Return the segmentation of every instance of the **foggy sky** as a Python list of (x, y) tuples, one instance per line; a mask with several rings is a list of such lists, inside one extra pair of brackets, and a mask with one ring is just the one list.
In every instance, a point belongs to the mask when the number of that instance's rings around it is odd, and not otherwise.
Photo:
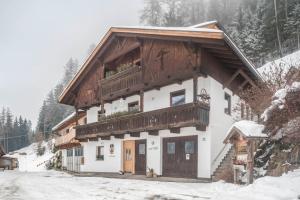
[(87, 55), (87, 50), (92, 43), (97, 44), (110, 26), (124, 25), (139, 25), (139, 15), (143, 5), (141, 0), (47, 0), (0, 0), (0, 108), (9, 106), (13, 113), (17, 115), (21, 115), (31, 120), (35, 126), (41, 105), (47, 94), (63, 76), (63, 67), (70, 57), (77, 58), (81, 64)]

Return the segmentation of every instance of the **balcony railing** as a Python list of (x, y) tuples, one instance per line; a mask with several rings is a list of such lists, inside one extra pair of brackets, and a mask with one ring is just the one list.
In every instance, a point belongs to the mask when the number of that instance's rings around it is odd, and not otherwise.
[(100, 81), (101, 93), (103, 99), (106, 100), (111, 98), (112, 97), (121, 96), (131, 91), (137, 91), (142, 88), (143, 84), (142, 77), (142, 70), (140, 66), (133, 66), (126, 70), (118, 73), (102, 80)]
[(200, 127), (203, 131), (209, 123), (209, 106), (205, 104), (199, 103), (190, 103), (186, 104), (152, 111), (133, 114), (129, 114), (104, 121), (78, 126), (76, 128), (76, 139), (82, 139), (92, 137), (109, 136), (109, 135), (129, 133), (158, 130), (167, 129), (177, 128), (191, 126)]
[(71, 143), (75, 143), (74, 142), (76, 143), (75, 138), (75, 130), (72, 130), (72, 131), (65, 135), (57, 137), (56, 139), (55, 137), (55, 146), (60, 146), (67, 145)]

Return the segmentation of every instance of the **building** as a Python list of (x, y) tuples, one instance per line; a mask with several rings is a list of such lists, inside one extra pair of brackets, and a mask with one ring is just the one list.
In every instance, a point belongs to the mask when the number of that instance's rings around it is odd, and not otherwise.
[(109, 30), (79, 71), (63, 92), (59, 99), (60, 103), (74, 106), (78, 109), (86, 110), (87, 116), (87, 124), (76, 127), (76, 138), (83, 147), (84, 164), (80, 166), (80, 171), (87, 172), (115, 172), (122, 171), (137, 174), (144, 174), (150, 169), (161, 176), (197, 178), (210, 178), (226, 154), (230, 147), (223, 144), (227, 131), (232, 124), (234, 115), (233, 106), (239, 100), (238, 93), (246, 87), (256, 87), (256, 81), (262, 79), (257, 71), (217, 23), (214, 21), (190, 27), (173, 28), (151, 27), (114, 27)]
[(78, 111), (77, 114), (75, 112), (71, 114), (54, 127), (52, 128), (52, 132), (55, 137), (55, 147), (59, 149), (61, 155), (61, 159), (62, 163), (61, 164), (62, 168), (71, 171), (79, 172), (80, 168), (80, 166), (84, 161), (82, 155), (83, 157), (83, 149), (78, 140), (75, 139), (75, 126), (85, 124), (86, 120), (86, 115), (85, 111)]
[(1, 144), (0, 145), (0, 156), (1, 158), (4, 154), (5, 156), (5, 151)]

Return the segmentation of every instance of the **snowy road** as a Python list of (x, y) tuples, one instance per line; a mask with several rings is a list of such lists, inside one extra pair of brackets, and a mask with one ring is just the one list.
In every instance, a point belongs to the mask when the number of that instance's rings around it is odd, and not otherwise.
[(144, 199), (151, 200), (200, 199), (249, 199), (253, 200), (257, 199), (261, 200), (286, 199), (296, 199), (300, 192), (300, 171), (279, 178), (267, 177), (260, 179), (253, 185), (248, 187), (237, 186), (220, 182), (216, 183), (174, 183), (158, 182), (134, 180), (116, 179), (93, 177), (75, 177), (65, 173), (53, 171), (37, 172), (4, 171), (6, 172), (0, 172), (0, 199), (3, 200), (54, 200), (85, 200), (123, 199), (138, 200)]

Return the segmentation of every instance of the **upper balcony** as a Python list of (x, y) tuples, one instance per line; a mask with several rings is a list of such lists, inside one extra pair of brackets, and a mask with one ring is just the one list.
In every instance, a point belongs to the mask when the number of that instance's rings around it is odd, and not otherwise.
[(60, 136), (56, 138), (55, 139), (55, 146), (61, 148), (65, 147), (69, 147), (79, 145), (79, 144), (78, 140), (75, 139), (76, 133), (75, 135), (75, 130), (72, 130), (72, 131), (62, 136)]
[(145, 131), (151, 132), (160, 130), (165, 129), (169, 129), (173, 132), (178, 132), (180, 127), (195, 126), (199, 130), (205, 130), (209, 123), (209, 107), (207, 104), (199, 103), (189, 103), (187, 104), (165, 108), (152, 111), (130, 114), (117, 117), (104, 119), (98, 122), (93, 123), (79, 126), (76, 127), (76, 139), (81, 139), (112, 136), (110, 135), (117, 136), (122, 135), (126, 133), (137, 133)]
[(133, 65), (125, 70), (110, 76), (100, 81), (101, 94), (103, 99), (107, 101), (117, 97), (120, 97), (125, 94), (130, 94), (131, 92), (135, 92), (140, 90), (143, 86), (142, 70), (141, 66), (135, 65)]

